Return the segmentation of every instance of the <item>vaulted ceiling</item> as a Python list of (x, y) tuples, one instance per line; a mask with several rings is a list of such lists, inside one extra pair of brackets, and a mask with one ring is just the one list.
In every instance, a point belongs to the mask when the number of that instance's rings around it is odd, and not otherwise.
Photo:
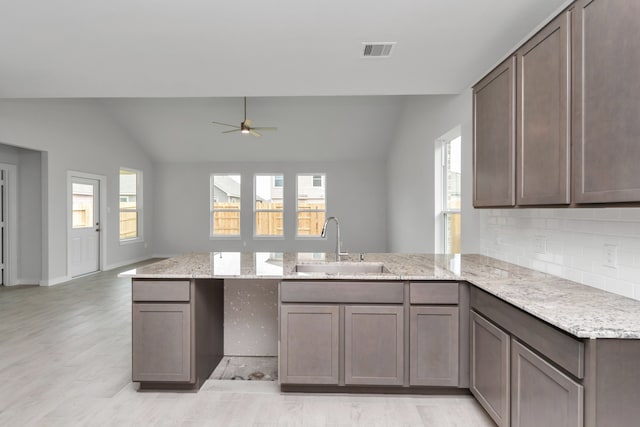
[[(382, 156), (403, 106), (402, 95), (455, 94), (474, 83), (523, 38), (560, 7), (567, 4), (565, 0), (185, 0), (0, 0), (0, 98), (99, 98), (104, 110), (158, 159), (191, 161), (214, 145), (218, 160), (269, 159), (287, 154), (292, 158), (318, 159), (357, 156)], [(278, 125), (277, 133), (252, 141), (248, 147), (229, 146), (211, 120), (234, 123), (242, 121), (242, 96), (249, 96), (249, 113), (258, 125)], [(362, 58), (362, 42), (397, 42), (390, 58)], [(274, 153), (256, 142), (281, 144)]]

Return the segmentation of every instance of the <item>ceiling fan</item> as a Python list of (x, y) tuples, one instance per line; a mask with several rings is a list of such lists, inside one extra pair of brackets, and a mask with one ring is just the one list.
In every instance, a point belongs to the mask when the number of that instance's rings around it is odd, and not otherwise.
[(221, 132), (226, 133), (240, 132), (243, 134), (250, 134), (256, 137), (260, 137), (261, 135), (257, 130), (265, 131), (266, 130), (277, 130), (277, 127), (255, 127), (251, 126), (252, 122), (251, 120), (246, 118), (246, 109), (247, 99), (248, 98), (244, 97), (244, 119), (239, 126), (235, 125), (213, 121), (212, 123), (225, 126), (233, 127), (234, 129)]

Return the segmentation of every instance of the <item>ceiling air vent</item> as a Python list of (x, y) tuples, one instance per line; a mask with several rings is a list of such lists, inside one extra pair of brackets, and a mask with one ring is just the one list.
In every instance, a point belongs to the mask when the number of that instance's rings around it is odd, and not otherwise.
[(372, 58), (376, 57), (381, 58), (388, 57), (391, 55), (393, 47), (395, 46), (396, 42), (364, 42), (363, 45), (362, 57), (367, 58)]

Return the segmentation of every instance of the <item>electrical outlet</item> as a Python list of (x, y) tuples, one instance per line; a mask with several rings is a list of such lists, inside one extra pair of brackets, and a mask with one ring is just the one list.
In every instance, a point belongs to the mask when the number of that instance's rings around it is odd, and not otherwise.
[(607, 267), (613, 268), (617, 268), (617, 245), (609, 244), (605, 244), (603, 248), (603, 265)]
[(544, 254), (547, 252), (547, 247), (546, 249), (547, 244), (545, 236), (534, 236), (533, 241), (533, 249), (535, 253)]

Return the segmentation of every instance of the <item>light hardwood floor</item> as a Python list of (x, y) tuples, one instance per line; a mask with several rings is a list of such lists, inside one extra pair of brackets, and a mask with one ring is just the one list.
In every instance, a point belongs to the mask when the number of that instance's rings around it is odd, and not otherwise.
[(494, 426), (471, 396), (308, 395), (280, 393), (275, 382), (257, 381), (208, 380), (198, 393), (168, 393), (137, 392), (137, 384), (131, 382), (131, 319), (130, 280), (116, 278), (117, 273), (130, 267), (96, 274), (52, 287), (28, 287), (0, 289), (0, 426), (122, 426), (126, 425), (189, 426), (420, 426)]

